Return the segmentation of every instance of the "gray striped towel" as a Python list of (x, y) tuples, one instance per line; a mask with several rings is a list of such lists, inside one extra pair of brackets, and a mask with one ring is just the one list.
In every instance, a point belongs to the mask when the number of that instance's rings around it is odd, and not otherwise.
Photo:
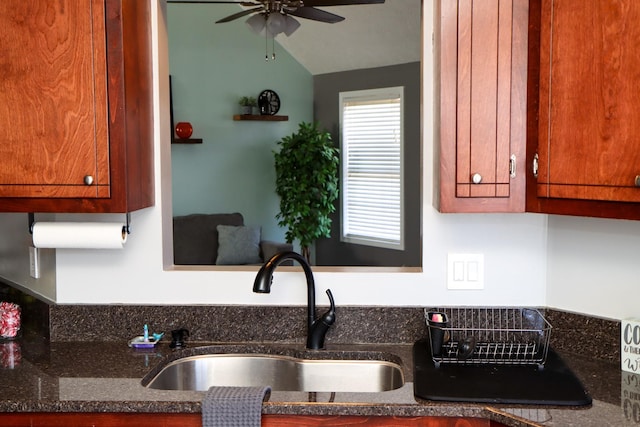
[(202, 403), (202, 423), (203, 427), (261, 427), (262, 402), (268, 398), (271, 391), (271, 387), (211, 387), (206, 393)]

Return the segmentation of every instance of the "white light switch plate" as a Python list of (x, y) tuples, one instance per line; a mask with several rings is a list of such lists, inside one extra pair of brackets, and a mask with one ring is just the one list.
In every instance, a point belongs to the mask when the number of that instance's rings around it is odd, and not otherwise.
[(448, 289), (457, 290), (473, 290), (484, 289), (484, 254), (453, 254), (449, 253), (447, 263), (448, 267), (447, 282)]

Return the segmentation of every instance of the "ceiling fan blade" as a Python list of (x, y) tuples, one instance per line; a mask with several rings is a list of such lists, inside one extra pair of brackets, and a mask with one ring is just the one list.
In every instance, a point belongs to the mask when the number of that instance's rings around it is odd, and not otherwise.
[(362, 4), (380, 4), (385, 3), (385, 0), (305, 0), (304, 3), (305, 6), (317, 7), (330, 6), (353, 5)]
[(287, 11), (288, 14), (298, 17), (322, 22), (329, 23), (334, 23), (339, 22), (344, 20), (345, 18), (341, 16), (335, 14), (311, 7), (305, 6), (296, 9), (292, 11)]
[(242, 17), (264, 9), (261, 5), (260, 7), (258, 7), (242, 11), (228, 16), (217, 21), (215, 22), (218, 23), (222, 23), (229, 22)]

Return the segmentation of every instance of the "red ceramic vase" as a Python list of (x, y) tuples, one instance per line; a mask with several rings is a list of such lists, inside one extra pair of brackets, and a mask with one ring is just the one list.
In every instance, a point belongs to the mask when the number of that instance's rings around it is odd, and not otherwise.
[(176, 126), (175, 130), (178, 137), (182, 139), (186, 139), (190, 137), (191, 136), (193, 132), (193, 128), (190, 122), (179, 122)]

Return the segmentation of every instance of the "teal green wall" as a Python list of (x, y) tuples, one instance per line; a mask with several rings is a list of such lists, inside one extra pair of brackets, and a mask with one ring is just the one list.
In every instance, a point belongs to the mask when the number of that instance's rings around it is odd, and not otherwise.
[[(173, 215), (195, 213), (240, 212), (244, 215), (246, 224), (262, 226), (264, 239), (284, 241), (285, 231), (278, 228), (275, 217), (278, 212), (279, 199), (275, 193), (275, 176), (272, 151), (277, 148), (277, 141), (296, 130), (299, 122), (313, 120), (313, 82), (311, 74), (276, 43), (276, 61), (265, 61), (265, 38), (252, 33), (244, 23), (246, 18), (223, 24), (215, 24), (216, 20), (241, 10), (237, 5), (186, 5), (168, 4), (168, 19), (170, 71), (172, 77), (174, 121), (190, 121), (194, 129), (193, 138), (203, 138), (203, 144), (191, 145), (172, 145)], [(233, 121), (232, 116), (240, 112), (237, 100), (242, 96), (257, 96), (263, 89), (271, 89), (277, 92), (281, 100), (280, 114), (289, 116), (288, 122), (259, 122)]]

